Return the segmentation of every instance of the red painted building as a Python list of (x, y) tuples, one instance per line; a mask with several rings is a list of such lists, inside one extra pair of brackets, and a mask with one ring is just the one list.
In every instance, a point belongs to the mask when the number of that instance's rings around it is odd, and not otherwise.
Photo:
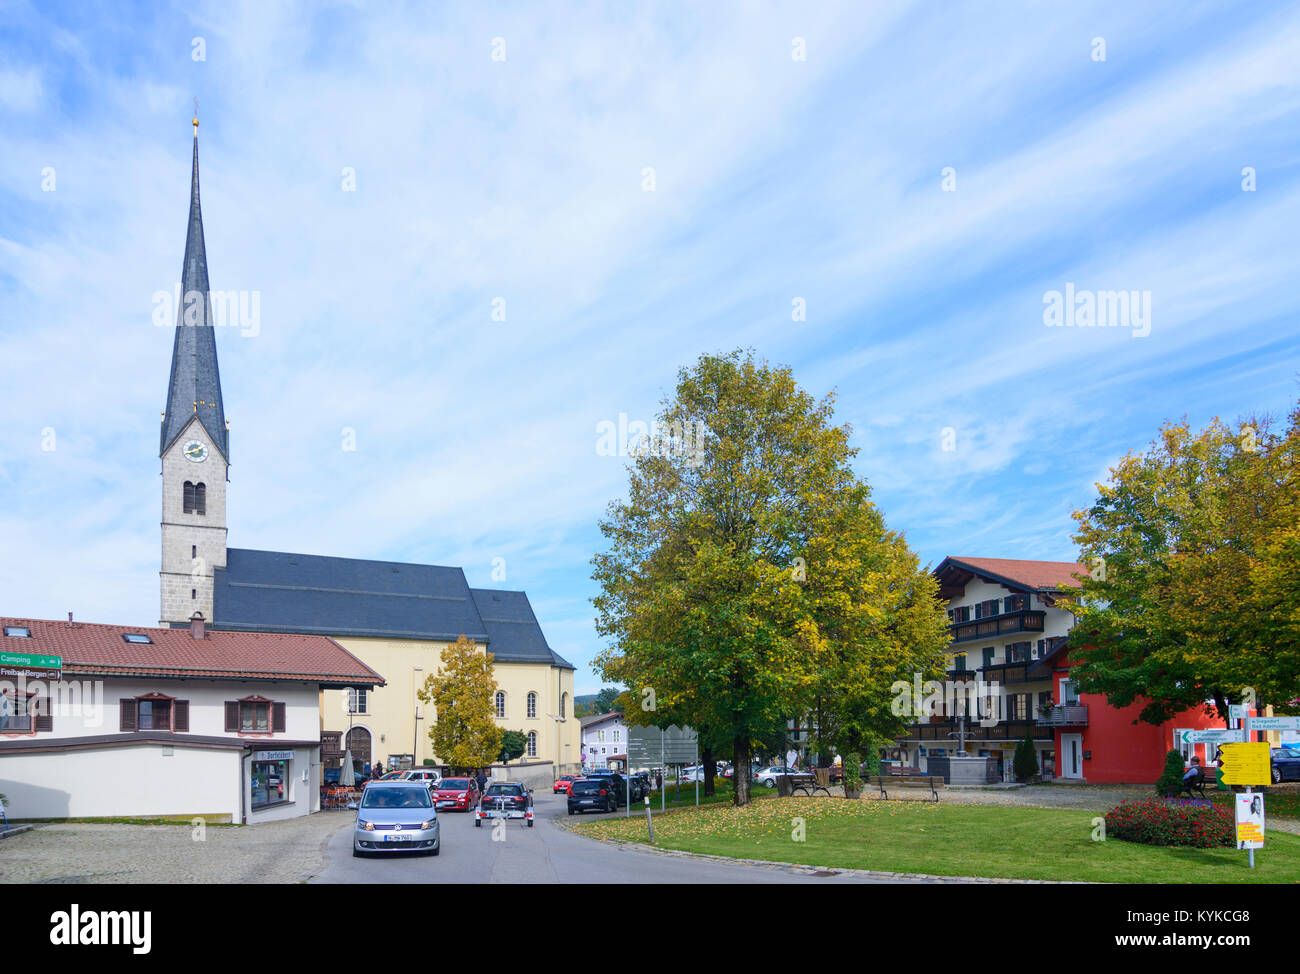
[(1155, 781), (1163, 769), (1166, 753), (1171, 749), (1183, 750), (1185, 762), (1198, 755), (1204, 765), (1212, 765), (1215, 747), (1202, 744), (1182, 745), (1175, 732), (1184, 729), (1223, 728), (1224, 722), (1201, 707), (1184, 711), (1159, 726), (1137, 720), (1144, 700), (1119, 709), (1108, 704), (1104, 695), (1077, 693), (1069, 674), (1073, 666), (1068, 647), (1062, 646), (1036, 663), (1034, 669), (1040, 677), (1051, 676), (1054, 707), (1038, 721), (1053, 728), (1057, 777), (1094, 783), (1149, 783)]

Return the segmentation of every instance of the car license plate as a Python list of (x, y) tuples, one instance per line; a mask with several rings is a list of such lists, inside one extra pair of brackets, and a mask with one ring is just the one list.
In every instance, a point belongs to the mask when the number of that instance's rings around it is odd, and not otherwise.
[(385, 841), (393, 842), (396, 841), (410, 841), (415, 837), (413, 833), (397, 833), (395, 834), (390, 834), (385, 836)]

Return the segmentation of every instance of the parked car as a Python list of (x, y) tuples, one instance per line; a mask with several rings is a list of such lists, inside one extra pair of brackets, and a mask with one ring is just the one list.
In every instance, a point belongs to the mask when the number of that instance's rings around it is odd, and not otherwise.
[(1272, 761), (1271, 778), (1274, 784), (1286, 781), (1300, 781), (1300, 749), (1283, 747), (1271, 749), (1271, 756)]
[(590, 811), (611, 812), (617, 810), (618, 800), (610, 779), (604, 776), (578, 779), (573, 782), (567, 799), (568, 812), (570, 815)]
[(488, 785), (475, 812), (475, 827), (481, 827), (483, 819), (490, 818), (524, 819), (528, 827), (534, 827), (534, 813), (530, 791), (520, 782), (495, 782)]
[(798, 773), (795, 769), (785, 766), (768, 766), (754, 771), (753, 780), (766, 787), (775, 787), (776, 779), (785, 775), (792, 775)]
[(579, 779), (579, 775), (568, 774), (562, 776), (553, 783), (553, 794), (562, 792), (567, 794), (573, 781)]
[(440, 780), (433, 791), (437, 808), (468, 812), (477, 807), (480, 797), (477, 783), (474, 778), (445, 778)]
[(631, 781), (621, 773), (607, 770), (598, 770), (590, 773), (587, 777), (600, 779), (609, 782), (617, 803), (626, 805), (630, 783), (633, 801), (641, 800), (649, 791), (648, 780), (644, 781), (645, 791), (641, 791), (642, 783), (634, 778)]
[(435, 769), (429, 768), (419, 768), (402, 772), (402, 780), (422, 781), (432, 789), (442, 780), (441, 772)]
[(631, 776), (630, 780), (632, 796), (632, 801), (640, 801), (646, 798), (652, 790), (648, 774), (644, 772), (639, 772)]
[(416, 851), (435, 856), (440, 853), (440, 831), (435, 804), (428, 788), (421, 782), (394, 781), (388, 782), (376, 781), (366, 788), (359, 803), (354, 828), (353, 857), (362, 857), (372, 853)]

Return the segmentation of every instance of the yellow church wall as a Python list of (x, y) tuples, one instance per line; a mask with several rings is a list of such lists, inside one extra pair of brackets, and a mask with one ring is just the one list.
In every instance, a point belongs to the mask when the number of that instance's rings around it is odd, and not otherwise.
[[(349, 726), (365, 728), (371, 732), (372, 756), (388, 762), (390, 755), (415, 753), (416, 767), (429, 757), (441, 765), (427, 734), (435, 715), (434, 707), (421, 703), (415, 695), (427, 677), (437, 673), (447, 642), (359, 637), (335, 637), (338, 643), (384, 677), (386, 685), (367, 694), (366, 713), (348, 715), (348, 692), (328, 689), (321, 694), (322, 730), (348, 732)], [(498, 688), (505, 693), (506, 716), (496, 721), (503, 729), (537, 733), (537, 761), (553, 761), (558, 774), (575, 770), (581, 759), (580, 723), (573, 715), (573, 671), (539, 663), (517, 663), (494, 661), (494, 675)], [(527, 696), (531, 691), (537, 694), (536, 717), (527, 717)], [(564, 721), (556, 721), (564, 698)], [(416, 708), (421, 716), (416, 731)]]

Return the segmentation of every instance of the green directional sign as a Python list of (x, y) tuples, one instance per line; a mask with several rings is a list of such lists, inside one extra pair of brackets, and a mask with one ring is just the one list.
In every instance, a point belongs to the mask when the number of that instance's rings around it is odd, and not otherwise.
[(11, 666), (53, 669), (61, 669), (63, 665), (62, 657), (35, 654), (17, 653), (0, 653), (0, 666)]

